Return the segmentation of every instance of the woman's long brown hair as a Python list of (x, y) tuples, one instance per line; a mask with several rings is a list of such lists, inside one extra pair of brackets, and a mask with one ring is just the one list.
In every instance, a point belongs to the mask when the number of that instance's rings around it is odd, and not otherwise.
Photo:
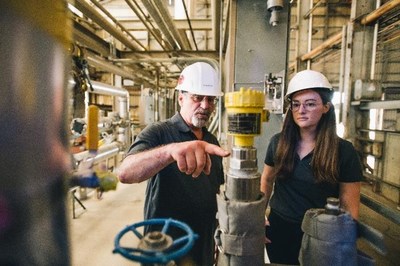
[[(311, 166), (317, 182), (326, 182), (333, 183), (337, 182), (338, 174), (338, 166), (339, 138), (336, 133), (336, 118), (334, 108), (331, 103), (332, 93), (321, 89), (314, 89), (321, 97), (323, 104), (331, 104), (329, 111), (327, 113), (323, 114), (317, 126), (316, 143), (312, 157)], [(294, 170), (294, 163), (296, 152), (296, 146), (300, 138), (299, 129), (298, 125), (294, 121), (292, 111), (288, 109), (285, 118), (280, 138), (278, 143), (275, 161), (275, 175), (279, 178), (289, 178)]]

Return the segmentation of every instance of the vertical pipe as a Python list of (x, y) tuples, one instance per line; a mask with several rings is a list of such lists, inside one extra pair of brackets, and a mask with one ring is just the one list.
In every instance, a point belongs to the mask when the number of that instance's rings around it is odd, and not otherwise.
[[(375, 69), (376, 59), (377, 43), (378, 37), (379, 21), (376, 21), (375, 25), (374, 26), (374, 31), (372, 48), (371, 63), (371, 68), (370, 79), (371, 81), (375, 79)], [(380, 6), (381, 2), (382, 1), (378, 0), (376, 2), (376, 8), (377, 10)]]
[(97, 152), (99, 137), (99, 131), (98, 127), (99, 119), (99, 109), (98, 107), (94, 105), (90, 105), (88, 109), (87, 124), (87, 140), (86, 142), (87, 150), (92, 153), (96, 153)]
[(0, 1), (0, 123), (2, 127), (0, 136), (0, 265), (70, 265), (66, 204), (65, 176), (70, 170), (70, 159), (68, 151), (67, 124), (67, 105), (66, 100), (68, 67), (70, 59), (66, 48), (72, 37), (68, 33), (71, 28), (67, 15), (67, 7), (64, 1), (42, 0), (44, 1)]
[(342, 97), (344, 89), (344, 78), (345, 66), (346, 46), (346, 27), (345, 24), (342, 28), (342, 32), (341, 51), (340, 62), (340, 66), (339, 87), (340, 103), (339, 110), (339, 114), (338, 119), (339, 117), (339, 122), (342, 122), (343, 104)]
[[(222, 65), (223, 59), (223, 40), (224, 34), (222, 34), (223, 32), (223, 16), (224, 0), (221, 0), (220, 7), (220, 17), (219, 22), (220, 20), (219, 29), (220, 33), (219, 36), (220, 40), (219, 41), (219, 79), (221, 90), (222, 92), (223, 90), (222, 85), (223, 83), (223, 79), (222, 81), (223, 75), (223, 67), (222, 69), (223, 63)], [(222, 123), (222, 103), (221, 99), (218, 103), (218, 140), (221, 141)]]
[[(313, 15), (314, 14), (310, 13), (309, 20), (309, 24), (308, 41), (308, 46), (307, 53), (309, 53), (312, 49), (312, 29), (313, 19)], [(307, 62), (307, 69), (311, 69), (311, 60), (310, 58)], [(313, 1), (311, 0), (310, 3), (310, 10), (314, 9), (313, 8)]]

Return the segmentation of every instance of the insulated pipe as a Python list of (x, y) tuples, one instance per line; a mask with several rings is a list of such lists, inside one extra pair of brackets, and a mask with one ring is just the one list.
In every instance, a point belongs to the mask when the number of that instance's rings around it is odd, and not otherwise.
[[(91, 93), (103, 95), (117, 96), (119, 105), (118, 111), (119, 117), (125, 121), (129, 120), (129, 98), (130, 96), (128, 91), (124, 89), (120, 88), (107, 84), (96, 81), (91, 81), (92, 86), (93, 90)], [(122, 142), (123, 145), (125, 145), (129, 135), (129, 126), (121, 125), (122, 130), (119, 130), (118, 134), (125, 136), (119, 138)], [(71, 85), (75, 85), (75, 82), (71, 79), (69, 79), (68, 84)]]
[[(105, 95), (118, 96), (119, 108), (118, 112), (121, 119), (125, 120), (123, 121), (129, 120), (129, 115), (128, 117), (129, 109), (128, 101), (129, 99), (129, 93), (127, 90), (123, 89), (103, 83), (95, 81), (91, 81), (93, 89), (92, 93)], [(124, 146), (126, 143), (126, 141), (129, 135), (129, 127), (125, 125), (120, 125), (120, 128), (118, 130), (118, 138)]]
[(127, 90), (120, 88), (107, 84), (96, 81), (91, 81), (93, 89), (94, 90), (90, 92), (92, 93), (105, 95), (116, 96), (125, 97), (129, 97), (129, 94)]
[(180, 48), (184, 50), (188, 50), (192, 49), (184, 44), (186, 43), (183, 42), (181, 37), (171, 17), (168, 9), (165, 5), (165, 1), (154, 1), (154, 6), (158, 8), (159, 13), (163, 19), (164, 23), (170, 31), (172, 35), (177, 42)]
[(164, 51), (168, 49), (164, 46), (167, 45), (169, 50), (171, 48), (168, 43), (166, 43), (164, 44), (162, 39), (159, 34), (156, 33), (155, 30), (154, 26), (146, 20), (144, 13), (137, 1), (125, 0), (125, 1), (132, 10), (151, 34)]
[(342, 36), (343, 32), (341, 31), (337, 33), (329, 38), (324, 42), (320, 45), (309, 52), (300, 57), (301, 61), (311, 60), (320, 54), (326, 49), (329, 48), (338, 43), (342, 40)]
[(105, 14), (120, 28), (121, 28), (121, 30), (135, 41), (137, 45), (143, 49), (145, 51), (147, 50), (145, 46), (137, 39), (131, 33), (105, 8), (96, 0), (91, 0), (91, 2)]
[(383, 15), (399, 5), (400, 5), (400, 0), (393, 0), (391, 1), (386, 3), (380, 7), (373, 11), (362, 19), (361, 22), (362, 25), (366, 25), (374, 22), (380, 18)]
[[(120, 152), (120, 144), (116, 142), (111, 142), (113, 143), (103, 145), (98, 148), (98, 150), (97, 154), (93, 158), (89, 158), (89, 160), (93, 160), (93, 163), (96, 163), (108, 158), (115, 156)], [(74, 159), (78, 162), (83, 161), (83, 160), (88, 158), (89, 153), (88, 151), (84, 151), (79, 153), (73, 154)]]
[(123, 77), (126, 78), (134, 79), (138, 75), (134, 75), (131, 71), (126, 70), (114, 65), (109, 63), (104, 60), (101, 59), (90, 55), (86, 57), (86, 59), (90, 65), (96, 66), (115, 74)]
[(175, 49), (181, 49), (178, 42), (175, 40), (171, 32), (167, 27), (163, 21), (162, 17), (161, 16), (150, 0), (142, 0), (142, 3), (145, 7), (160, 29), (161, 31), (165, 36), (169, 44)]
[(160, 63), (164, 62), (168, 62), (176, 64), (179, 63), (189, 63), (202, 62), (206, 62), (210, 64), (216, 69), (220, 69), (219, 64), (217, 60), (206, 57), (173, 57), (169, 58), (156, 58), (136, 59), (125, 59), (127, 58), (121, 59), (112, 59), (112, 62), (118, 62), (124, 64), (140, 63), (142, 62), (147, 63), (156, 62), (154, 63), (160, 62)]
[(339, 116), (339, 122), (342, 122), (343, 104), (342, 100), (342, 96), (344, 89), (344, 85), (345, 65), (345, 61), (346, 49), (345, 51), (346, 43), (346, 33), (347, 29), (345, 25), (342, 28), (342, 38), (341, 45), (342, 49), (341, 50), (340, 61), (340, 65), (339, 74), (340, 72), (339, 79), (339, 93), (340, 97)]
[(94, 21), (102, 28), (109, 33), (127, 47), (133, 51), (139, 51), (144, 50), (125, 36), (123, 32), (119, 30), (84, 0), (67, 0), (69, 2), (83, 13)]
[(257, 154), (256, 149), (252, 147), (254, 140), (254, 136), (260, 134), (261, 125), (264, 102), (264, 94), (259, 91), (241, 88), (239, 92), (231, 92), (225, 94), (225, 103), (228, 115), (228, 134), (234, 135), (234, 145), (231, 154), (224, 192), (217, 194), (217, 201), (219, 226), (215, 234), (215, 240), (220, 253), (218, 257), (218, 265), (264, 265), (265, 219), (266, 197), (260, 190), (260, 175), (257, 171)]
[[(371, 63), (370, 80), (374, 80), (375, 76), (375, 71), (376, 57), (377, 47), (378, 37), (379, 23), (375, 23), (374, 28), (373, 43), (372, 48)], [(381, 2), (380, 0), (377, 0), (376, 5), (376, 9), (379, 9)]]
[(98, 148), (99, 134), (98, 122), (99, 120), (99, 109), (98, 107), (94, 105), (90, 105), (88, 108), (87, 127), (87, 136), (86, 147), (88, 151), (89, 149), (89, 153), (96, 153)]
[(71, 58), (67, 51), (71, 41), (71, 24), (68, 18), (67, 5), (62, 1), (47, 0), (39, 1), (0, 1), (0, 63), (1, 67), (0, 82), (0, 121), (2, 128), (0, 137), (0, 265), (63, 265), (67, 266), (71, 265), (69, 247), (65, 177), (71, 169), (67, 133), (67, 96), (67, 77)]

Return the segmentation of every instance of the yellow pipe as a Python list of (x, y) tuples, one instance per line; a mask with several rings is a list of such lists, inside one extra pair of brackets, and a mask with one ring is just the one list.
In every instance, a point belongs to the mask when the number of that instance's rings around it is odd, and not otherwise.
[(98, 119), (99, 109), (98, 107), (94, 105), (90, 105), (88, 108), (88, 113), (87, 132), (86, 147), (89, 151), (90, 152), (96, 152), (98, 148), (99, 136), (98, 123)]

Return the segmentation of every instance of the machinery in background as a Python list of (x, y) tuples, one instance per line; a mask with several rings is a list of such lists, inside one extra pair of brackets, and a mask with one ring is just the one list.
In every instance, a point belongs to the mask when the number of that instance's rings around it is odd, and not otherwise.
[(98, 152), (99, 140), (99, 108), (94, 105), (89, 105), (88, 110), (86, 140), (86, 147), (87, 151), (86, 156), (79, 164), (78, 168), (70, 179), (70, 186), (78, 186), (82, 188), (94, 188), (98, 189), (99, 197), (104, 192), (111, 190), (115, 190), (117, 186), (118, 180), (117, 175), (109, 171), (105, 168), (95, 171), (94, 166), (94, 162)]
[(225, 93), (225, 103), (228, 119), (228, 133), (234, 137), (234, 142), (231, 154), (226, 180), (225, 191), (217, 195), (219, 228), (216, 230), (215, 239), (219, 250), (218, 265), (264, 265), (265, 219), (266, 198), (260, 190), (260, 175), (257, 171), (257, 154), (256, 150), (253, 146), (254, 140), (254, 136), (260, 135), (261, 129), (261, 122), (266, 120), (266, 111), (263, 109), (264, 105), (264, 93), (256, 90), (241, 88), (238, 92)]

